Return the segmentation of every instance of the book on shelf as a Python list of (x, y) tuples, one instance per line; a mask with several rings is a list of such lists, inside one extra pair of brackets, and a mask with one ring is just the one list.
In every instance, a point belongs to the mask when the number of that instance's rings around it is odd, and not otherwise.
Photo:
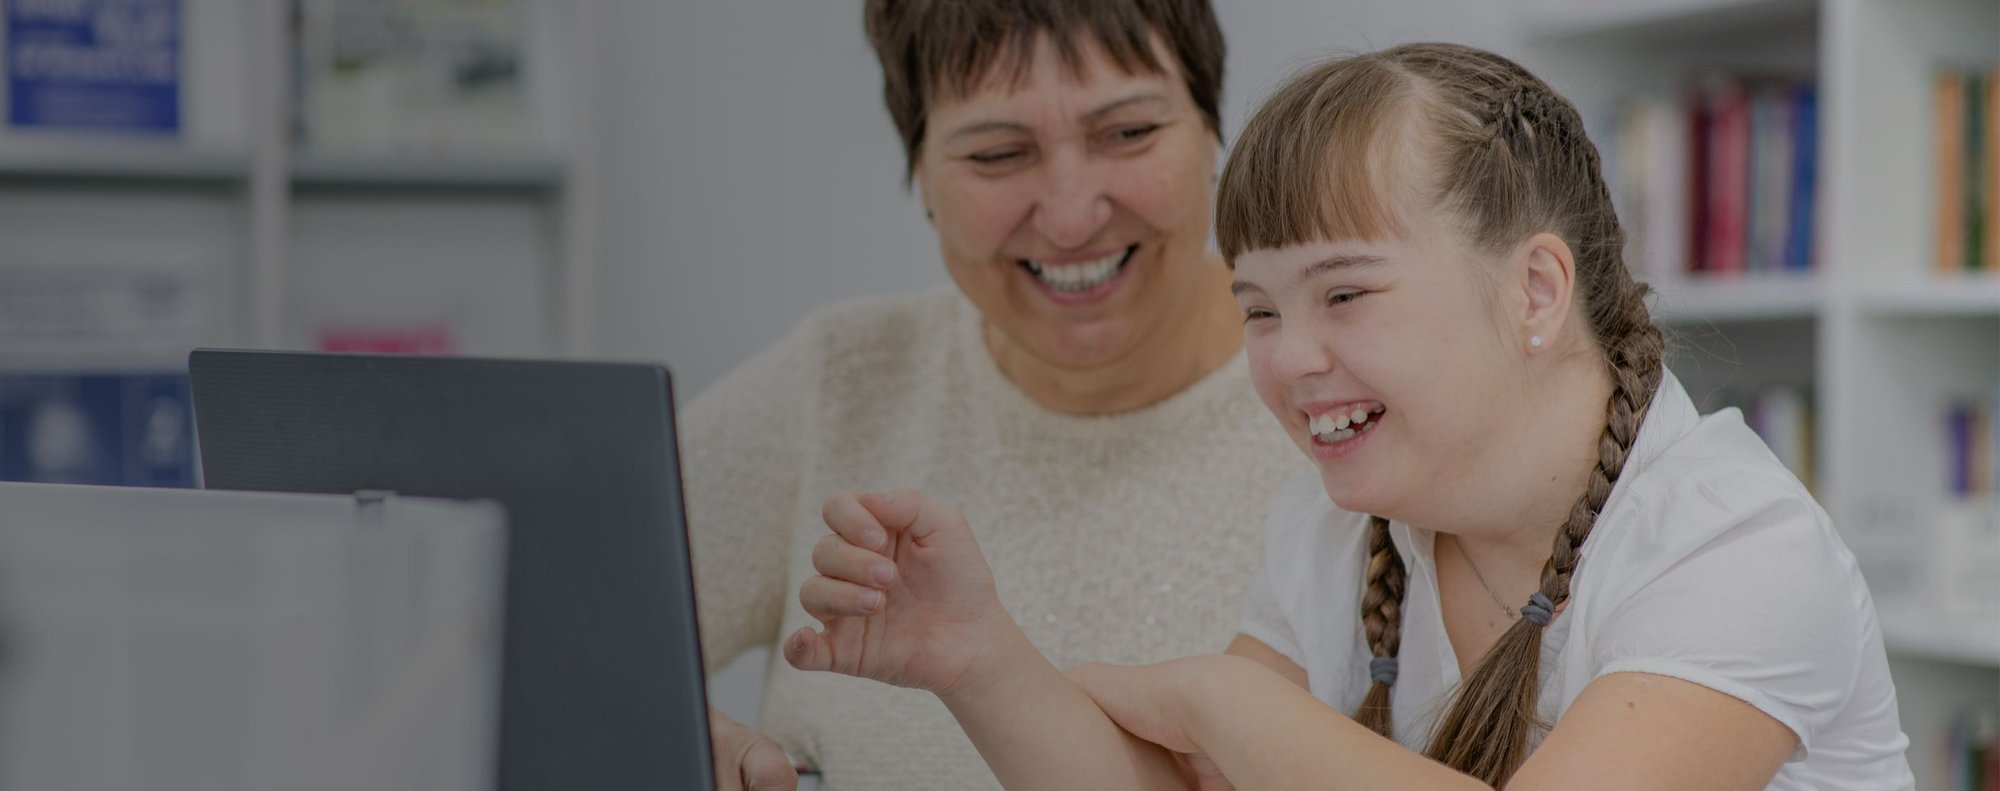
[(1817, 441), (1814, 402), (1808, 387), (1775, 386), (1751, 390), (1724, 390), (1716, 393), (1713, 404), (1718, 408), (1737, 408), (1747, 426), (1763, 440), (1775, 456), (1808, 487), (1815, 486)]
[(1933, 588), (1948, 615), (2000, 624), (2000, 424), (2000, 383), (1990, 393), (1951, 400), (1943, 410), (1943, 433), (1945, 496), (1935, 519), (1936, 568)]
[(1951, 401), (1944, 410), (1944, 431), (1946, 494), (1956, 498), (1992, 497), (2000, 493), (2000, 425), (1996, 425), (1996, 412), (2000, 412), (2000, 389), (1993, 393), (1981, 398), (1962, 398)]
[(2000, 191), (2000, 66), (1974, 69), (1948, 68), (1940, 70), (1933, 83), (1934, 217), (1934, 265), (1940, 273), (2000, 272)]
[(173, 137), (181, 132), (181, 0), (16, 0), (0, 4), (5, 20), (5, 65), (9, 130), (85, 131)]
[(1615, 109), (1605, 171), (1628, 232), (1628, 260), (1641, 277), (1655, 282), (1688, 277), (1801, 272), (1813, 269), (1815, 255), (1819, 105), (1815, 84), (1805, 80), (1713, 74), (1701, 78), (1684, 95), (1633, 97)]
[(54, 483), (172, 487), (191, 487), (196, 484), (191, 404), (185, 373), (170, 371), (108, 373), (100, 372), (0, 374), (0, 480)]
[(1960, 711), (1948, 725), (1945, 748), (1948, 776), (1944, 788), (1954, 791), (1994, 791), (2000, 788), (2000, 712), (1990, 708), (1968, 708)]
[(518, 153), (538, 146), (531, 112), (527, 21), (521, 0), (293, 0), (295, 47), (293, 128), (302, 147), (319, 152), (416, 155)]

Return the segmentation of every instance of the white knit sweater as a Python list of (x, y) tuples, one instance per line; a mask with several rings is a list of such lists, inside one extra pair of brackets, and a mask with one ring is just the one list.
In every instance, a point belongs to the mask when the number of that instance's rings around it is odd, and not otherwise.
[[(1072, 417), (1039, 407), (999, 372), (983, 343), (978, 313), (957, 291), (947, 290), (840, 306), (808, 316), (790, 335), (705, 391), (684, 410), (681, 426), (703, 645), (710, 669), (811, 622), (796, 602), (797, 587), (810, 573), (810, 549), (827, 530), (818, 515), (824, 497), (841, 490), (917, 489), (963, 510), (995, 574), (1001, 598), (1035, 644), (1061, 668), (1092, 660), (1137, 663), (1221, 650), (1234, 632), (1244, 592), (1260, 566), (1261, 523), (1270, 497), (1305, 461), (1255, 398), (1242, 354), (1181, 393), (1146, 409), (1111, 417)], [(941, 704), (932, 695), (830, 674), (797, 672), (778, 657), (769, 673), (760, 727), (820, 770), (828, 790), (996, 788), (991, 772)]]

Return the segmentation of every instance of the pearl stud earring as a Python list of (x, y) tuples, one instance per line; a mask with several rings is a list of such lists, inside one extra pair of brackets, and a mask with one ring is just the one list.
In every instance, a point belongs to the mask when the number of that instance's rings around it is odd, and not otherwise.
[(1540, 349), (1543, 345), (1543, 339), (1538, 335), (1531, 336), (1529, 343), (1531, 348)]

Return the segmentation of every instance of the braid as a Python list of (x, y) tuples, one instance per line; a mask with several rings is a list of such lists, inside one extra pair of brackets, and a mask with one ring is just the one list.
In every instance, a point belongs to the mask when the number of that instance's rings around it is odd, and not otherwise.
[[(1645, 309), (1646, 286), (1634, 283), (1622, 261), (1623, 235), (1602, 177), (1600, 159), (1574, 106), (1524, 69), (1501, 59), (1417, 47), (1439, 74), (1457, 73), (1436, 84), (1474, 110), (1459, 137), (1454, 171), (1479, 174), (1458, 184), (1457, 200), (1448, 202), (1477, 218), (1475, 237), (1488, 249), (1501, 249), (1538, 230), (1555, 230), (1576, 250), (1577, 296), (1613, 384), (1592, 470), (1554, 539), (1551, 554), (1542, 571), (1538, 593), (1554, 611), (1566, 604), (1582, 549), (1620, 476), (1662, 376), (1663, 341)], [(1527, 757), (1531, 736), (1541, 723), (1538, 707), (1543, 628), (1525, 617), (1513, 624), (1479, 662), (1442, 720), (1428, 750), (1430, 757), (1499, 787)]]
[[(1391, 539), (1388, 520), (1378, 516), (1370, 516), (1370, 556), (1366, 573), (1367, 586), (1361, 602), (1362, 621), (1371, 654), (1378, 659), (1393, 659), (1399, 654), (1401, 607), (1407, 584), (1407, 570)], [(1393, 739), (1390, 699), (1391, 684), (1375, 680), (1354, 716), (1356, 721), (1383, 736)]]

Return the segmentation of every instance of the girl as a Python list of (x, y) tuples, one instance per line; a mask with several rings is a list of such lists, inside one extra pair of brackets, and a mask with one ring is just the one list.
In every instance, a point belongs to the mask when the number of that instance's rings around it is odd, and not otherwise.
[(1039, 656), (1005, 612), (962, 517), (916, 493), (833, 497), (801, 602), (826, 628), (799, 630), (785, 645), (790, 663), (932, 691), (948, 706), (1003, 781), (1013, 787), (1891, 789), (1912, 787), (1874, 608), (1853, 561), (1819, 507), (1731, 411), (1703, 418), (1662, 363), (1662, 340), (1620, 258), (1623, 237), (1576, 110), (1512, 61), (1466, 47), (1424, 44), (1330, 62), (1297, 76), (1255, 115), (1228, 164), (1218, 198), (1218, 242), (1233, 268), (1254, 384), (1264, 403), (1317, 467), (1278, 495), (1266, 526), (1266, 557), (1239, 635), (1226, 654), (1137, 667), (1087, 666), (1067, 677)]

